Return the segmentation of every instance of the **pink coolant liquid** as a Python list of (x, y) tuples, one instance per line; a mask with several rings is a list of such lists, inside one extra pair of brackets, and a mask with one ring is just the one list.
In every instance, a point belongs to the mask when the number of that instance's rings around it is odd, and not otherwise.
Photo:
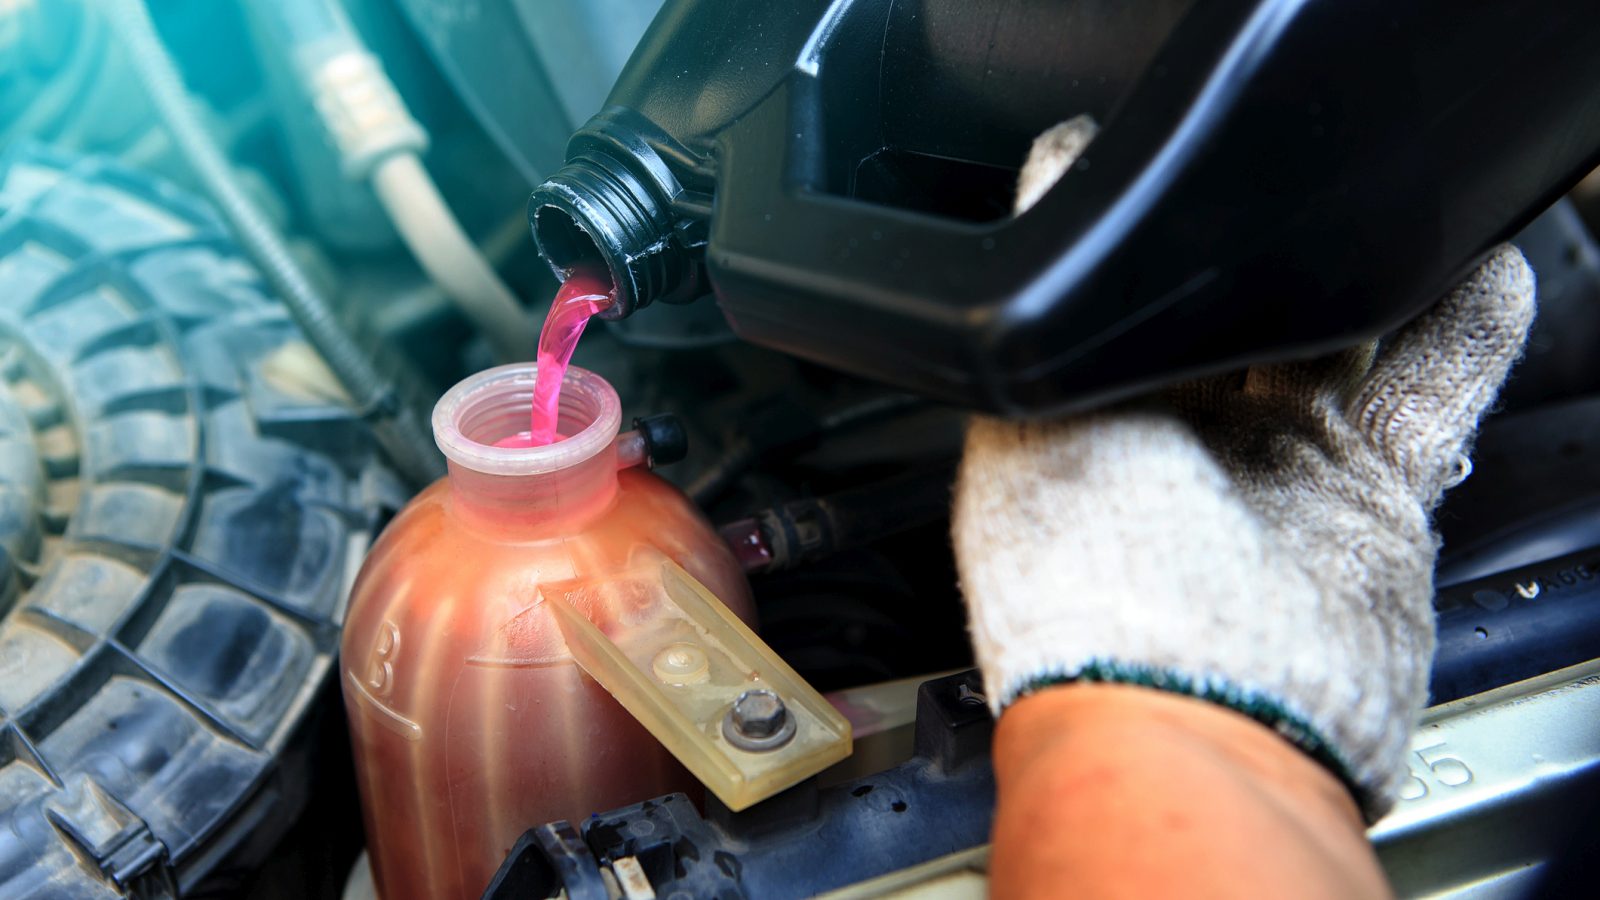
[(591, 317), (610, 306), (612, 302), (612, 285), (607, 272), (575, 268), (558, 291), (540, 333), (537, 352), (537, 367), (529, 430), (497, 440), (493, 446), (507, 448), (527, 448), (547, 445), (563, 438), (557, 431), (559, 412), (560, 389), (578, 341)]

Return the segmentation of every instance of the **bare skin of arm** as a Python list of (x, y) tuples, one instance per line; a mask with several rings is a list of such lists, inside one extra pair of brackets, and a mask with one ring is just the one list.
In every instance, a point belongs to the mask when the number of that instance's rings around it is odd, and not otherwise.
[(1051, 688), (1018, 700), (999, 719), (994, 752), (999, 798), (989, 870), (991, 896), (1009, 898), (1060, 897), (1391, 897), (1354, 800), (1335, 776), (1264, 726), (1231, 710), (1184, 696), (1124, 685), (1082, 684)]

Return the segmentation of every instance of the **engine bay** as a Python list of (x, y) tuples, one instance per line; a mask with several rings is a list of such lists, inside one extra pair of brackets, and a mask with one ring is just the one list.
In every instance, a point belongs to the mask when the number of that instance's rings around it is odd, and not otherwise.
[[(480, 374), (529, 360), (560, 280), (527, 198), (567, 163), (568, 139), (601, 109), (641, 39), (688, 5), (646, 0), (303, 0), (230, 4), (190, 0), (15, 0), (0, 3), (0, 533), (6, 573), (0, 645), (0, 893), (10, 897), (374, 897), (344, 695), (384, 691), (395, 653), (455, 632), (437, 620), (371, 617), (356, 660), (352, 589), (370, 550), (421, 519), (403, 511), (447, 470), (436, 403)], [(616, 801), (514, 825), (482, 842), (503, 865), (484, 887), (487, 897), (913, 896), (917, 885), (981, 897), (993, 806), (992, 719), (977, 677), (950, 539), (950, 494), (970, 410), (943, 388), (919, 390), (840, 370), (822, 350), (783, 351), (755, 311), (731, 325), (705, 280), (760, 272), (717, 253), (709, 190), (664, 139), (650, 146), (680, 170), (671, 240), (710, 256), (623, 317), (596, 310), (571, 361), (614, 392), (602, 452), (627, 454), (620, 490), (658, 496), (628, 480), (652, 470), (668, 483), (626, 541), (609, 532), (592, 553), (639, 568), (646, 544), (694, 587), (652, 582), (628, 603), (664, 603), (791, 704), (768, 728), (748, 691), (717, 695), (705, 746), (784, 747), (783, 728), (827, 732), (848, 748), (757, 790), (661, 738), (682, 709), (640, 688), (661, 724), (626, 700), (635, 647), (620, 625), (563, 659), (577, 692), (638, 718), (617, 726)], [(1600, 782), (1600, 339), (1600, 185), (1593, 177), (1504, 219), (1538, 279), (1538, 315), (1526, 354), (1478, 436), (1471, 473), (1438, 510), (1437, 653), (1399, 807), (1368, 833), (1400, 896), (1508, 896), (1528, 887), (1593, 824)], [(1021, 159), (959, 158), (908, 118), (851, 166), (849, 197), (965, 229), (1006, 215)], [(1153, 47), (1190, 4), (1169, 3), (1136, 30), (1138, 53), (1101, 67), (1129, 91)], [(661, 739), (690, 769), (684, 792), (624, 790)], [(648, 647), (664, 684), (697, 684), (693, 640)], [(574, 724), (539, 753), (589, 765), (611, 742)], [(1054, 123), (1073, 96), (1043, 98), (1005, 121)], [(461, 651), (484, 670), (534, 665), (472, 645)], [(539, 747), (557, 725), (519, 720), (516, 745)], [(373, 698), (394, 733), (424, 725)], [(429, 675), (488, 708), (500, 697)], [(493, 790), (537, 794), (550, 786), (507, 778)], [(727, 166), (730, 145), (686, 145)], [(889, 340), (883, 367), (917, 348)], [(1019, 103), (963, 93), (974, 107)], [(1041, 397), (1017, 388), (1015, 410)]]

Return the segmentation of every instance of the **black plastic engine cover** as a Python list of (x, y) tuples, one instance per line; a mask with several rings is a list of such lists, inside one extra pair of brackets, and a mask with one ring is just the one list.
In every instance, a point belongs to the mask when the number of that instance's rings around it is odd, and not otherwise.
[(320, 690), (331, 678), (349, 580), (381, 518), (407, 498), (341, 390), (210, 209), (168, 186), (105, 161), (17, 147), (0, 156), (0, 897), (161, 897), (238, 886), (230, 877), (264, 860), (306, 800), (308, 751)]

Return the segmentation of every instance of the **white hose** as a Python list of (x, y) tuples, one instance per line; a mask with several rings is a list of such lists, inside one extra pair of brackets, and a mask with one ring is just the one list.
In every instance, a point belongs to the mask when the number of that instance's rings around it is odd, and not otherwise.
[(416, 154), (398, 153), (381, 160), (372, 171), (371, 184), (401, 237), (422, 269), (484, 334), (497, 358), (508, 360), (531, 359), (536, 336), (531, 319), (458, 223)]
[(535, 334), (531, 319), (462, 228), (419, 159), (429, 142), (425, 131), (411, 114), (378, 58), (367, 49), (337, 0), (273, 0), (253, 9), (264, 36), (264, 48), (283, 53), (293, 76), (299, 81), (338, 154), (344, 174), (353, 181), (369, 180), (388, 216), (421, 269), (487, 338), (494, 355), (503, 361), (532, 358)]

